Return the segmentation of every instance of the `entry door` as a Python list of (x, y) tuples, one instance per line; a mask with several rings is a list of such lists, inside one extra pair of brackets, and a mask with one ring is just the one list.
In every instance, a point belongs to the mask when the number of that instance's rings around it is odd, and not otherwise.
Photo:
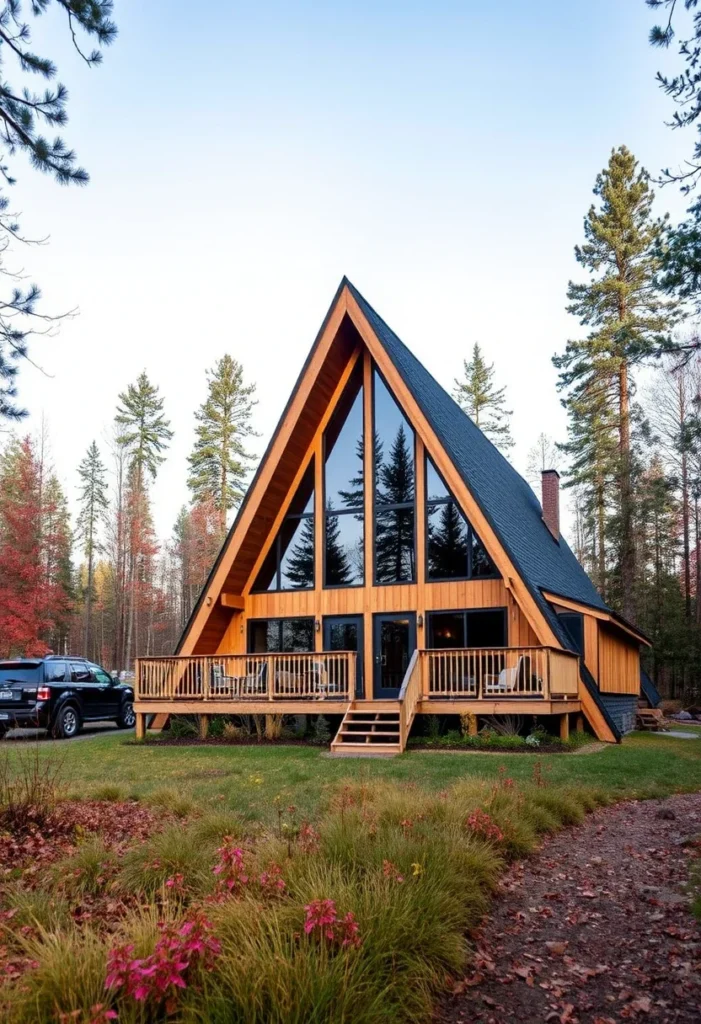
[(363, 616), (326, 616), (323, 621), (324, 636), (323, 634), (324, 651), (357, 651), (356, 670), (356, 691), (355, 696), (362, 698), (364, 694), (363, 677)]
[(409, 662), (416, 647), (416, 613), (375, 614), (373, 642), (374, 668), (373, 691), (375, 699), (390, 699), (398, 697), (399, 693)]

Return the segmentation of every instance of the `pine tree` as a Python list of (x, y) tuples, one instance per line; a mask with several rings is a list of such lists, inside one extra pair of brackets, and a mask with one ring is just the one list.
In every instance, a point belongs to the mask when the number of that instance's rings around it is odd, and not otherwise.
[(253, 455), (245, 450), (244, 444), (247, 438), (256, 436), (251, 425), (252, 410), (256, 403), (253, 397), (257, 385), (243, 385), (243, 366), (227, 354), (222, 357), (208, 374), (208, 397), (195, 415), (198, 422), (194, 447), (189, 459), (190, 471), (188, 483), (195, 500), (202, 500), (211, 494), (215, 498), (219, 511), (221, 533), (225, 533), (227, 514), (230, 510), (239, 506), (245, 493), (246, 481)]
[(164, 400), (158, 395), (158, 388), (151, 384), (145, 372), (141, 372), (135, 384), (128, 385), (127, 390), (119, 395), (119, 402), (115, 422), (120, 430), (116, 440), (128, 453), (130, 469), (134, 471), (136, 485), (141, 488), (146, 473), (155, 479), (159, 467), (164, 460), (163, 452), (174, 435), (163, 413)]
[(87, 565), (87, 576), (84, 594), (85, 610), (85, 625), (84, 650), (88, 657), (94, 657), (92, 628), (94, 589), (94, 571), (96, 555), (102, 551), (100, 536), (100, 528), (104, 524), (109, 504), (107, 493), (106, 468), (102, 461), (97, 445), (94, 440), (88, 448), (86, 453), (77, 470), (80, 479), (79, 510), (76, 526), (76, 539), (82, 541), (82, 549)]
[(135, 382), (119, 395), (119, 402), (115, 422), (120, 431), (116, 438), (117, 445), (125, 450), (128, 466), (124, 521), (125, 525), (124, 534), (127, 563), (129, 598), (124, 649), (124, 663), (130, 665), (133, 643), (138, 634), (138, 610), (140, 602), (139, 595), (142, 590), (144, 562), (153, 557), (155, 547), (147, 489), (147, 476), (155, 479), (159, 467), (165, 459), (163, 454), (173, 436), (170, 425), (163, 412), (163, 399), (143, 371)]
[(315, 550), (314, 517), (309, 516), (301, 520), (302, 526), (299, 537), (295, 542), (285, 563), (285, 576), (292, 584), (294, 589), (300, 589), (311, 588), (314, 583), (314, 554)]
[[(434, 579), (449, 579), (457, 575), (464, 576), (467, 563), (467, 531), (465, 522), (455, 503), (451, 501), (438, 507), (440, 509), (438, 526), (434, 526), (429, 520), (427, 524), (429, 539), (428, 549), (429, 555), (429, 578)], [(462, 573), (458, 568), (463, 566)]]
[(620, 548), (617, 555), (620, 566), (623, 611), (630, 619), (635, 617), (634, 603), (636, 568), (633, 521), (634, 515), (633, 470), (631, 434), (631, 397), (634, 387), (633, 373), (638, 366), (681, 348), (669, 335), (678, 315), (678, 306), (656, 288), (655, 277), (660, 268), (658, 249), (665, 223), (652, 217), (653, 194), (647, 173), (624, 145), (613, 151), (607, 167), (597, 176), (594, 191), (600, 206), (592, 205), (584, 222), (585, 244), (575, 247), (576, 260), (591, 276), (590, 282), (568, 284), (569, 310), (590, 332), (584, 340), (569, 340), (564, 353), (552, 360), (560, 372), (558, 387), (569, 394), (573, 389), (581, 396), (587, 388), (611, 387), (618, 434), (618, 464), (616, 469)]
[(570, 461), (565, 479), (565, 487), (573, 488), (578, 499), (577, 515), (580, 527), (584, 568), (591, 574), (602, 596), (606, 598), (609, 590), (607, 561), (608, 525), (611, 507), (611, 494), (617, 463), (617, 422), (612, 407), (609, 382), (605, 375), (598, 376), (593, 370), (590, 378), (581, 382), (572, 391), (565, 402), (568, 413), (568, 441), (559, 447)]
[(494, 365), (488, 365), (485, 361), (479, 344), (474, 344), (471, 362), (464, 360), (464, 380), (455, 379), (454, 396), (457, 402), (495, 446), (503, 452), (508, 451), (514, 444), (510, 428), (511, 410), (506, 410), (505, 387), (495, 388), (494, 378), (495, 374)]
[(340, 539), (339, 516), (327, 512), (325, 522), (325, 550), (324, 554), (325, 576), (325, 583), (329, 586), (347, 586), (353, 581), (353, 571), (345, 549)]
[(403, 422), (401, 422), (387, 459), (380, 468), (376, 485), (375, 503), (376, 507), (375, 537), (376, 569), (378, 582), (395, 582), (414, 579), (414, 517), (411, 509), (396, 507), (402, 505), (412, 505), (414, 501), (414, 467), (411, 449)]

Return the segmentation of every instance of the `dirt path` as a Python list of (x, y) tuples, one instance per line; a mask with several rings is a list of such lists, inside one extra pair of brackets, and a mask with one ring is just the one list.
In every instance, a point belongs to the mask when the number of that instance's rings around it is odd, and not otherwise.
[(583, 826), (560, 833), (530, 860), (513, 867), (503, 880), (500, 896), (479, 937), (473, 974), (456, 984), (454, 994), (445, 1000), (436, 1018), (444, 1024), (478, 1021), (493, 1024), (517, 1021), (575, 1024), (617, 1024), (621, 1021), (701, 1023), (701, 930), (690, 912), (685, 886), (691, 857), (699, 851), (692, 841), (701, 835), (701, 793), (654, 801), (623, 804), (594, 813)]

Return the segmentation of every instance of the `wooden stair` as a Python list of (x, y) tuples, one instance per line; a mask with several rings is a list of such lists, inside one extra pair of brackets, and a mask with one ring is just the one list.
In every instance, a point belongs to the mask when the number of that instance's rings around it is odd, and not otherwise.
[(398, 701), (391, 702), (385, 701), (379, 709), (375, 701), (368, 707), (363, 707), (361, 702), (353, 702), (348, 709), (342, 721), (337, 734), (331, 744), (331, 754), (342, 756), (392, 756), (402, 752), (400, 730), (400, 713)]
[(642, 707), (639, 705), (637, 711), (637, 727), (649, 731), (663, 731), (669, 728), (669, 724), (665, 720), (661, 709), (654, 709), (647, 707)]

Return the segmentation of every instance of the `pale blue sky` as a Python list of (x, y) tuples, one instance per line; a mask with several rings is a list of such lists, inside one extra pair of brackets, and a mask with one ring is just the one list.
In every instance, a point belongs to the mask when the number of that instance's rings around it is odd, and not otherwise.
[[(34, 39), (55, 58), (72, 95), (66, 136), (93, 177), (88, 189), (62, 189), (18, 162), (15, 199), (27, 234), (50, 235), (50, 245), (17, 256), (43, 287), (47, 310), (81, 309), (53, 340), (36, 340), (31, 352), (52, 377), (24, 367), (19, 397), (32, 410), (31, 429), (44, 413), (51, 431), (54, 460), (71, 499), (76, 491), (75, 468), (92, 437), (103, 438), (120, 392), (144, 368), (161, 389), (176, 435), (153, 492), (158, 533), (167, 536), (186, 493), (186, 457), (192, 443), (193, 412), (205, 395), (205, 371), (225, 350), (243, 362), (248, 379), (258, 381), (259, 451), (268, 440), (341, 276), (345, 273), (448, 389), (475, 341), (480, 341), (507, 387), (517, 445), (513, 461), (523, 471), (528, 449), (541, 429), (563, 440), (565, 426), (550, 358), (578, 328), (564, 311), (567, 280), (579, 272), (573, 257), (595, 178), (613, 147), (625, 142), (651, 171), (684, 158), (693, 141), (663, 126), (671, 110), (654, 83), (655, 69), (669, 57), (649, 50), (646, 40), (652, 17), (642, 0), (458, 2), (319, 4), (209, 2), (198, 21), (186, 0), (115, 0), (120, 35), (99, 70), (89, 70), (73, 55), (58, 11), (47, 17)], [(679, 214), (684, 202), (669, 187), (661, 193), (657, 208)]]

